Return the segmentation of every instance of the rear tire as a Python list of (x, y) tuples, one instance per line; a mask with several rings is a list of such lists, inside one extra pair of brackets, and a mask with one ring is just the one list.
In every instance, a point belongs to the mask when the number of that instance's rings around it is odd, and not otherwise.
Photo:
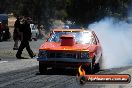
[(1, 43), (3, 39), (3, 35), (1, 34), (0, 34), (0, 41)]
[[(94, 65), (93, 72), (96, 73), (100, 71), (100, 63), (99, 62), (95, 64)], [(102, 59), (102, 55), (101, 54), (100, 61)], [(94, 59), (94, 64), (95, 62), (95, 57)]]
[(92, 59), (92, 64), (91, 62), (89, 66), (83, 66), (82, 69), (83, 67), (87, 75), (88, 74), (94, 74), (98, 72), (99, 72), (100, 68), (99, 62), (98, 64), (97, 62), (94, 66), (95, 60), (95, 58)]
[(47, 71), (47, 67), (43, 62), (39, 61), (39, 70), (40, 74), (45, 74)]
[[(94, 73), (95, 73), (99, 72), (101, 68), (100, 65), (101, 63), (102, 65), (102, 59), (103, 55), (101, 54), (99, 62), (94, 65)], [(94, 62), (95, 62), (95, 61), (94, 60)]]
[(86, 74), (93, 74), (93, 64), (91, 62), (90, 65), (86, 66), (87, 65), (82, 65), (82, 69), (84, 69)]
[(94, 73), (95, 73), (99, 72), (100, 68), (100, 67), (99, 63), (98, 63), (94, 65), (94, 70), (93, 68)]

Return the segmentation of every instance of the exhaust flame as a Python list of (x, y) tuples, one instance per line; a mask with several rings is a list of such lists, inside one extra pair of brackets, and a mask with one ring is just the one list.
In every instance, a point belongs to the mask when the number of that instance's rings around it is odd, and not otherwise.
[(84, 76), (85, 74), (85, 70), (81, 68), (83, 67), (81, 66), (80, 65), (78, 70), (79, 72), (79, 76)]

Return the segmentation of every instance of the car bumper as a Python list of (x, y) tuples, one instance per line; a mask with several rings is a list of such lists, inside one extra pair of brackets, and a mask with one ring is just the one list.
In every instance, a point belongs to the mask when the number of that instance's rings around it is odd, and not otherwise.
[(37, 60), (40, 61), (45, 61), (46, 62), (51, 61), (55, 61), (58, 62), (56, 61), (69, 62), (92, 62), (92, 59), (82, 59), (70, 58), (48, 58), (38, 57)]
[(82, 59), (68, 58), (44, 58), (46, 59), (42, 58), (37, 58), (37, 60), (41, 63), (42, 63), (48, 67), (60, 67), (61, 68), (70, 67), (74, 68), (77, 67), (77, 68), (82, 65), (86, 65), (86, 66), (90, 65), (90, 64), (92, 61), (92, 59)]
[(87, 62), (59, 62), (53, 61), (43, 62), (45, 61), (41, 61), (39, 62), (45, 64), (43, 65), (47, 67), (60, 68), (77, 68), (82, 65), (89, 66), (91, 64)]

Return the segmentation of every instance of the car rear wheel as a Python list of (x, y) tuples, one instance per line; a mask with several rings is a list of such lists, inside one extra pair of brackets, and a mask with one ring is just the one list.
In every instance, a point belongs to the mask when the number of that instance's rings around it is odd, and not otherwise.
[(84, 69), (86, 74), (93, 74), (93, 64), (91, 62), (90, 65), (86, 66), (88, 65), (82, 65), (82, 69)]
[(4, 35), (0, 34), (0, 43), (3, 39), (3, 36)]
[(100, 67), (99, 63), (94, 64), (95, 62), (95, 58), (91, 61), (93, 62), (89, 64), (91, 65), (86, 66), (85, 64), (82, 68), (85, 70), (86, 74), (93, 74), (99, 72), (100, 68)]
[[(100, 64), (98, 63), (94, 64), (95, 62), (95, 57), (93, 60), (94, 67), (93, 65), (93, 73), (95, 73), (99, 72), (100, 68)], [(100, 58), (101, 60), (102, 58), (102, 54)]]
[(100, 68), (100, 67), (99, 63), (95, 64), (94, 67), (93, 72), (95, 73), (99, 72)]
[(47, 71), (47, 67), (43, 62), (39, 61), (39, 71), (41, 74), (45, 74)]

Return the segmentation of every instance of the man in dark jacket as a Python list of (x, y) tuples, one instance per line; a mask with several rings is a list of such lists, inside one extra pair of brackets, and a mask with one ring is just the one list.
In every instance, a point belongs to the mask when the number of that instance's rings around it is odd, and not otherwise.
[(18, 59), (22, 59), (24, 57), (21, 57), (22, 52), (25, 47), (26, 49), (27, 50), (29, 55), (30, 55), (31, 58), (35, 57), (35, 55), (31, 49), (29, 43), (30, 38), (31, 40), (31, 33), (30, 24), (28, 19), (27, 17), (24, 21), (24, 22), (21, 26), (20, 30), (21, 34), (21, 43), (17, 52), (16, 56)]
[(20, 39), (20, 17), (18, 15), (16, 22), (15, 20), (14, 29), (13, 35), (14, 45), (13, 50), (18, 50), (18, 42)]

